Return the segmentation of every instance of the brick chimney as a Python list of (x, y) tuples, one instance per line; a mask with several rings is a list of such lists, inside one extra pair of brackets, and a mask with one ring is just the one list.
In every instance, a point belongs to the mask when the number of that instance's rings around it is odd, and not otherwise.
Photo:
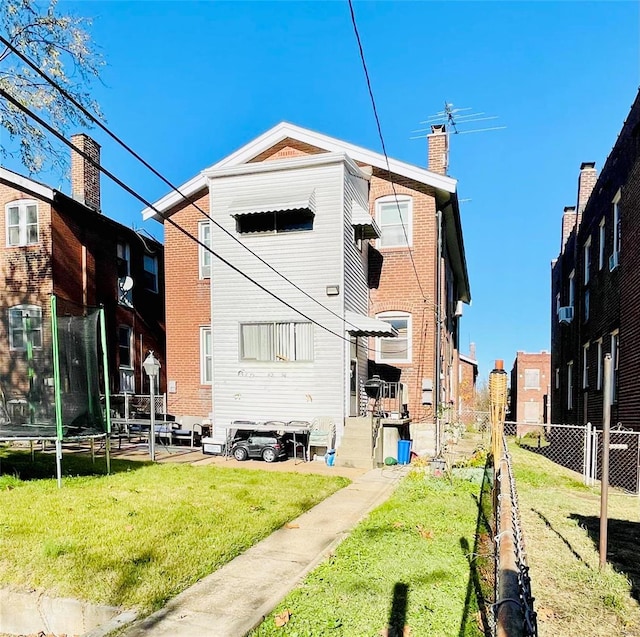
[[(77, 152), (71, 150), (71, 190), (72, 198), (82, 203), (95, 211), (100, 212), (100, 171)], [(100, 145), (87, 135), (82, 133), (71, 136), (71, 141), (74, 146), (98, 164), (100, 163)]]
[(597, 172), (595, 168), (595, 162), (582, 162), (578, 179), (577, 221), (578, 226), (580, 225), (583, 212), (586, 206), (597, 180)]
[(561, 253), (563, 253), (568, 239), (571, 233), (575, 228), (577, 216), (576, 209), (574, 206), (566, 206), (564, 210), (562, 218), (562, 226)]
[(428, 170), (439, 174), (446, 175), (448, 167), (449, 155), (449, 145), (448, 134), (444, 124), (431, 125), (431, 134), (427, 135), (428, 145)]

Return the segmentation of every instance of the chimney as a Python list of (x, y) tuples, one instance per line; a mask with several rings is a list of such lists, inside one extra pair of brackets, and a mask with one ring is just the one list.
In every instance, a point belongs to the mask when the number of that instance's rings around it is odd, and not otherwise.
[(448, 167), (449, 153), (449, 141), (447, 132), (444, 124), (431, 125), (431, 134), (427, 135), (428, 145), (428, 170), (439, 174), (446, 175)]
[[(100, 213), (100, 170), (93, 165), (78, 153), (72, 150), (71, 155), (71, 190), (72, 198)], [(73, 135), (71, 139), (72, 144), (80, 151), (84, 153), (99, 165), (100, 161), (100, 145), (87, 135), (82, 133)]]
[(564, 210), (562, 218), (562, 228), (561, 253), (562, 254), (568, 239), (571, 233), (575, 228), (577, 216), (576, 209), (574, 206), (566, 206)]
[(584, 162), (581, 164), (578, 182), (577, 218), (578, 228), (581, 222), (583, 212), (586, 206), (597, 180), (597, 172), (595, 168), (595, 162)]

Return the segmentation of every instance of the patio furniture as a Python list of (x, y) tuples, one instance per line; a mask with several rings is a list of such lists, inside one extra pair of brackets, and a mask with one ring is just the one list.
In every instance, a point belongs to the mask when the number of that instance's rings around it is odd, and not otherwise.
[(325, 454), (329, 450), (334, 448), (335, 440), (335, 425), (332, 418), (328, 417), (318, 417), (313, 420), (311, 426), (308, 439), (307, 456), (309, 459), (313, 459), (312, 449), (325, 448)]
[(187, 441), (192, 449), (201, 442), (203, 430), (200, 417), (184, 415), (176, 419), (177, 427), (171, 431), (172, 440), (178, 443), (181, 441)]

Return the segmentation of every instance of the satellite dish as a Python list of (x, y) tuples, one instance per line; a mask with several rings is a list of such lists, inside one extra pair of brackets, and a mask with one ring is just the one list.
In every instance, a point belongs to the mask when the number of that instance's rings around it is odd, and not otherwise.
[(134, 283), (132, 277), (128, 276), (125, 276), (121, 281), (120, 285), (122, 292), (126, 292), (130, 291), (133, 287)]

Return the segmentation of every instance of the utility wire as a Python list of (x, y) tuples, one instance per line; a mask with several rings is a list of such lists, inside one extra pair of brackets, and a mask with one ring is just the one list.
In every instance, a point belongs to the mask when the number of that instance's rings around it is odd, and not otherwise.
[[(27, 107), (23, 105), (5, 90), (0, 87), (0, 95), (15, 107), (34, 120), (71, 149), (81, 155), (84, 159), (135, 198), (157, 214), (180, 232), (209, 252), (221, 262), (296, 313), (327, 332), (350, 344), (351, 340), (317, 321), (295, 307), (261, 284), (206, 245), (191, 233), (160, 211), (151, 203), (124, 182), (85, 153), (77, 148), (74, 144)], [(337, 316), (344, 322), (344, 318)]]
[[(35, 72), (53, 87), (102, 130), (174, 191), (212, 223), (245, 249), (272, 271), (312, 301), (333, 315), (352, 327), (357, 327), (312, 296), (271, 265), (231, 232), (214, 219), (196, 203), (193, 199), (182, 193), (180, 189), (150, 164), (71, 95), (65, 88), (61, 86), (46, 74), (33, 62), (0, 34), (0, 42), (16, 55)], [(148, 206), (160, 215), (164, 220), (168, 219), (149, 204)]]
[(393, 179), (388, 156), (372, 87), (364, 52), (356, 21), (352, 0), (348, 0), (352, 24), (357, 42), (360, 56), (371, 102), (378, 133), (380, 140), (383, 152), (399, 215), (404, 235), (417, 283), (424, 301), (433, 303), (427, 296), (422, 287), (413, 256), (413, 251), (409, 243), (406, 227), (402, 215), (398, 199), (398, 194)]

